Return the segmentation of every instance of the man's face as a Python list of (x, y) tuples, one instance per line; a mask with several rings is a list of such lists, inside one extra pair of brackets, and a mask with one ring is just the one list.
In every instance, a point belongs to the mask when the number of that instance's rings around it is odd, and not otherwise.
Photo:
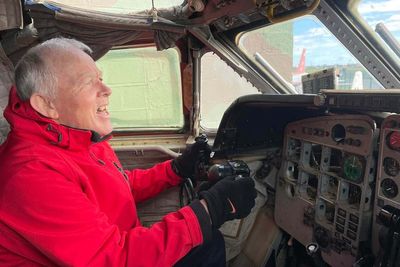
[(89, 55), (77, 49), (61, 55), (62, 60), (54, 63), (56, 68), (56, 73), (58, 80), (58, 89), (56, 93), (56, 98), (53, 102), (58, 114), (57, 122), (64, 125), (81, 129), (93, 130), (103, 136), (110, 133), (112, 129), (109, 113), (108, 111), (109, 97), (111, 93), (111, 89), (102, 82), (102, 75), (95, 63)]

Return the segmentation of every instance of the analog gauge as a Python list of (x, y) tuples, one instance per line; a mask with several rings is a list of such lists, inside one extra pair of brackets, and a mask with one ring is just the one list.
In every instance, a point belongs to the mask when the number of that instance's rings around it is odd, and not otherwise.
[(399, 171), (400, 171), (400, 167), (399, 162), (395, 159), (390, 157), (386, 157), (384, 160), (383, 165), (384, 165), (384, 169), (387, 175), (394, 176), (398, 175)]
[(290, 162), (290, 160), (287, 164), (287, 172), (286, 177), (291, 181), (296, 181), (298, 178), (299, 173), (298, 164), (293, 162)]
[(382, 180), (381, 185), (381, 190), (384, 196), (391, 199), (396, 197), (398, 194), (398, 187), (396, 183), (391, 179), (389, 178), (385, 178), (387, 179)]
[(353, 182), (357, 182), (358, 184), (362, 180), (364, 172), (364, 165), (363, 160), (361, 157), (354, 155), (347, 155), (344, 160), (343, 162), (343, 166), (344, 178), (345, 178)]
[(400, 132), (396, 131), (392, 131), (394, 132), (389, 133), (387, 137), (387, 144), (389, 147), (390, 148), (394, 150), (400, 151)]

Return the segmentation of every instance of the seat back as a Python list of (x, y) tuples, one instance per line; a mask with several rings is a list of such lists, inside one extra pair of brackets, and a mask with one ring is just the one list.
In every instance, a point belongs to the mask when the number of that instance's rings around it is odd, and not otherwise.
[(13, 65), (6, 55), (0, 43), (0, 145), (4, 141), (9, 131), (9, 126), (7, 122), (3, 116), (3, 112), (8, 103), (8, 99), (9, 91), (13, 82), (14, 73), (14, 69)]

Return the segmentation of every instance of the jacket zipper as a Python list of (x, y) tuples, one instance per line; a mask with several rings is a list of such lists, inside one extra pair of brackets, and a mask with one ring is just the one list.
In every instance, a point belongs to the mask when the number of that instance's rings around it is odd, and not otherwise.
[(121, 167), (115, 162), (113, 162), (113, 164), (122, 175), (130, 190), (130, 186), (129, 181), (127, 174), (124, 171), (122, 167)]
[[(120, 167), (117, 163), (113, 161), (112, 164), (116, 167), (119, 172), (123, 177), (123, 179), (126, 183), (127, 184), (130, 191), (131, 193), (131, 187), (129, 183), (129, 180), (127, 175), (124, 171), (122, 167)], [(98, 158), (97, 157), (94, 153), (90, 151), (89, 154), (90, 152), (91, 157), (95, 160), (101, 165), (105, 166), (106, 164), (106, 162)]]

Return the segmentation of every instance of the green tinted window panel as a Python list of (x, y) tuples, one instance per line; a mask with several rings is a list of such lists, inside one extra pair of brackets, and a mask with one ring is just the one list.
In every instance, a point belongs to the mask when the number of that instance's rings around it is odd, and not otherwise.
[[(98, 0), (94, 1), (88, 0), (55, 0), (51, 2), (53, 2), (61, 4), (84, 9), (100, 11), (114, 13), (121, 13), (128, 14), (132, 12), (136, 12), (144, 10), (150, 10), (152, 7), (152, 1), (134, 0)], [(156, 9), (165, 8), (180, 5), (184, 0), (158, 0), (153, 2)]]
[(158, 128), (177, 129), (182, 128), (184, 123), (182, 103), (181, 80), (179, 62), (179, 55), (177, 51), (173, 49), (158, 51), (153, 47), (149, 48), (135, 48), (111, 50), (97, 62), (98, 66), (103, 73), (103, 80), (113, 91), (110, 101), (109, 109), (113, 126), (115, 130), (131, 129), (138, 128)]

